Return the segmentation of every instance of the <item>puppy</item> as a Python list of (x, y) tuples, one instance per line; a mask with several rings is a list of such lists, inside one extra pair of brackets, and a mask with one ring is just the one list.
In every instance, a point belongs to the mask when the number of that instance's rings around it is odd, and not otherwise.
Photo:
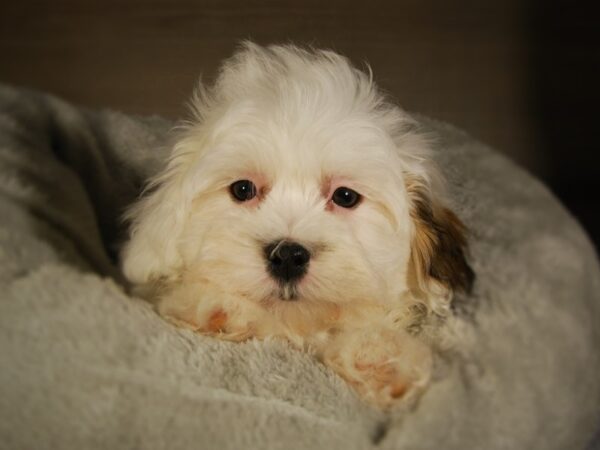
[(132, 231), (122, 253), (123, 272), (139, 294), (155, 301), (159, 313), (175, 324), (231, 341), (282, 337), (298, 348), (310, 349), (369, 401), (385, 408), (401, 398), (414, 398), (430, 380), (436, 337), (450, 311), (454, 291), (468, 291), (474, 276), (465, 259), (465, 226), (442, 202), (441, 182), (430, 160), (428, 142), (410, 116), (386, 100), (374, 84), (371, 74), (355, 69), (346, 58), (332, 52), (305, 50), (292, 46), (261, 47), (247, 42), (222, 68), (216, 83), (210, 89), (200, 88), (193, 100), (194, 120), (185, 126), (164, 171), (151, 181), (145, 195), (128, 213)]

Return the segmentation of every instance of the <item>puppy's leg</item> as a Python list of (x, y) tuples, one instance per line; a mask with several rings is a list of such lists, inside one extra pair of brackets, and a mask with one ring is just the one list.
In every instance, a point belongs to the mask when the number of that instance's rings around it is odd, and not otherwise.
[(168, 320), (178, 326), (191, 329), (203, 334), (214, 335), (224, 339), (240, 341), (259, 336), (261, 332), (257, 326), (265, 321), (260, 317), (260, 311), (257, 307), (242, 299), (228, 295), (216, 286), (206, 283), (189, 283), (174, 288), (160, 298), (157, 309), (159, 313)]
[(399, 399), (409, 401), (416, 398), (428, 384), (432, 369), (432, 351), (428, 345), (420, 341), (403, 330), (384, 328), (374, 326), (372, 327), (345, 331), (335, 336), (331, 342), (324, 346), (321, 355), (323, 362), (334, 370), (354, 387), (360, 395), (370, 402), (384, 408), (390, 406)]

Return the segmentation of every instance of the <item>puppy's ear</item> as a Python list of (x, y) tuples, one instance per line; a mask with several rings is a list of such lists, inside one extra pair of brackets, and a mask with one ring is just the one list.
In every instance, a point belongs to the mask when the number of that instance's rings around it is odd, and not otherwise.
[(410, 214), (414, 225), (414, 233), (411, 245), (411, 260), (414, 276), (421, 291), (450, 299), (451, 293), (457, 291), (467, 293), (471, 290), (474, 279), (474, 273), (468, 264), (465, 255), (467, 248), (466, 227), (454, 213), (434, 199), (426, 183), (413, 179), (406, 182), (411, 206)]
[(169, 277), (181, 263), (178, 247), (179, 240), (182, 233), (186, 215), (188, 210), (186, 198), (182, 188), (181, 175), (183, 168), (173, 158), (166, 170), (150, 182), (145, 196), (126, 213), (125, 219), (130, 222), (130, 239), (124, 247), (121, 256), (122, 270), (128, 280), (136, 284), (143, 284), (165, 277)]
[(177, 128), (178, 132), (174, 137), (175, 141), (167, 165), (157, 176), (150, 180), (141, 199), (127, 211), (124, 218), (130, 225), (130, 238), (121, 252), (121, 265), (124, 275), (130, 282), (139, 285), (173, 277), (182, 264), (180, 250), (180, 242), (194, 197), (201, 189), (202, 179), (192, 175), (192, 167), (200, 160), (205, 144), (205, 131), (202, 124), (212, 101), (211, 94), (200, 82), (189, 106), (194, 117), (194, 121), (185, 123)]

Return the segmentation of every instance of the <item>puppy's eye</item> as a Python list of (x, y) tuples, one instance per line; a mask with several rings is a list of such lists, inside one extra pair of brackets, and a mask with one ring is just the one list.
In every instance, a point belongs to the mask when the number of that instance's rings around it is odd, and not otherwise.
[(238, 201), (243, 202), (253, 199), (257, 194), (257, 190), (255, 185), (252, 181), (248, 180), (240, 180), (231, 184), (229, 189), (232, 196)]
[(346, 187), (338, 187), (334, 192), (332, 196), (332, 201), (339, 206), (346, 208), (353, 208), (359, 203), (362, 198), (360, 194), (353, 190)]

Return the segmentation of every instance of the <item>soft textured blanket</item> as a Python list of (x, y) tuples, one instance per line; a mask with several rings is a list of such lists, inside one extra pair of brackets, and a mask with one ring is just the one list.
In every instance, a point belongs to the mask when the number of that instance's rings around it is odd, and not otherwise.
[(438, 376), (415, 409), (384, 414), (362, 404), (342, 380), (311, 357), (280, 342), (226, 343), (178, 329), (160, 319), (148, 304), (124, 293), (114, 259), (122, 235), (120, 212), (138, 195), (144, 179), (161, 168), (167, 149), (169, 123), (158, 118), (139, 119), (112, 112), (89, 112), (47, 96), (0, 86), (0, 447), (15, 449), (302, 449), (311, 448), (334, 449), (583, 449), (589, 444), (597, 424), (600, 402), (600, 273), (596, 254), (581, 228), (542, 184), (504, 158), (447, 125), (424, 121), (439, 136), (436, 157), (449, 179), (453, 206), (471, 229), (471, 260), (478, 278), (470, 304), (476, 307), (464, 319), (465, 336), (461, 356), (440, 358)]

